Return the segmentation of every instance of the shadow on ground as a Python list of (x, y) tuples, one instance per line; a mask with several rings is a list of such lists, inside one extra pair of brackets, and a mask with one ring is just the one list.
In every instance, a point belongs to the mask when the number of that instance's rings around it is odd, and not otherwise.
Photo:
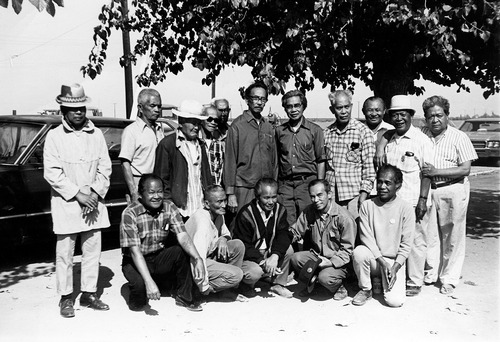
[(488, 237), (498, 238), (500, 235), (500, 208), (498, 200), (500, 195), (500, 191), (482, 190), (471, 190), (469, 206), (467, 218), (467, 236), (473, 239), (490, 238)]

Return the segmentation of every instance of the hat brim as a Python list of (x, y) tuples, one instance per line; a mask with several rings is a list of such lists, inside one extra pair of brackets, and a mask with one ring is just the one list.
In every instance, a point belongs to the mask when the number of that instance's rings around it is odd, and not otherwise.
[(411, 112), (411, 115), (415, 114), (415, 110), (411, 108), (401, 107), (397, 108), (399, 107), (392, 107), (394, 108), (390, 108), (387, 110), (390, 114), (390, 112), (398, 111), (402, 111), (402, 110)]
[(318, 258), (317, 260), (308, 260), (304, 265), (299, 274), (298, 278), (301, 282), (305, 283), (307, 287), (307, 291), (310, 293), (313, 289), (317, 280), (317, 271), (318, 267), (322, 260)]
[(201, 120), (203, 121), (208, 119), (208, 116), (204, 116), (196, 114), (185, 112), (179, 111), (175, 109), (172, 109), (172, 112), (179, 117), (195, 119)]
[(67, 107), (73, 108), (85, 106), (91, 103), (92, 102), (90, 97), (86, 97), (85, 100), (81, 101), (72, 102), (66, 101), (59, 96), (57, 96), (55, 100), (56, 100), (56, 102), (62, 106)]

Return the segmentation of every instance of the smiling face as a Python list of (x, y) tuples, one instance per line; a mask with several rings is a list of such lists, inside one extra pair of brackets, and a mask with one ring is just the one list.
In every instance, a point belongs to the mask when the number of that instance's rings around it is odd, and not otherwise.
[(395, 198), (397, 192), (401, 187), (401, 183), (395, 183), (395, 177), (394, 172), (388, 169), (380, 172), (377, 178), (377, 193), (379, 198), (382, 202), (386, 202), (390, 201)]
[(163, 187), (160, 181), (156, 179), (150, 179), (145, 183), (143, 191), (138, 195), (140, 196), (139, 201), (143, 204), (146, 209), (153, 210), (159, 209), (162, 206), (163, 202), (164, 195), (163, 191)]
[(197, 119), (191, 118), (183, 118), (179, 117), (180, 130), (184, 135), (188, 141), (193, 141), (197, 139), (200, 127), (201, 121)]
[(261, 208), (267, 213), (273, 210), (277, 202), (277, 187), (275, 186), (267, 185), (263, 185), (260, 193), (257, 197), (257, 200)]
[(297, 123), (302, 119), (303, 115), (304, 108), (302, 104), (301, 100), (299, 96), (294, 96), (287, 98), (284, 107), (286, 113), (292, 123)]
[(327, 192), (323, 184), (319, 183), (310, 187), (309, 193), (311, 200), (315, 207), (318, 211), (323, 213), (328, 210), (330, 201), (333, 197), (332, 191)]
[(205, 209), (210, 211), (211, 214), (215, 217), (219, 215), (223, 215), (226, 213), (227, 197), (224, 191), (223, 190), (219, 190), (212, 193), (205, 199), (204, 203), (204, 207)]
[(343, 94), (339, 94), (336, 98), (335, 103), (331, 102), (330, 109), (335, 116), (337, 121), (337, 126), (341, 127), (345, 127), (349, 123), (351, 116), (352, 105), (350, 100), (347, 96)]
[(208, 119), (201, 122), (203, 126), (206, 131), (211, 133), (217, 130), (219, 121), (219, 114), (218, 110), (214, 107), (209, 107), (205, 109), (205, 113), (208, 118)]
[(363, 113), (366, 119), (366, 124), (372, 129), (377, 127), (382, 121), (385, 111), (384, 105), (382, 101), (378, 100), (368, 100), (365, 104), (363, 108)]
[(402, 135), (406, 133), (409, 129), (411, 127), (412, 117), (411, 113), (409, 111), (403, 110), (396, 110), (398, 111), (393, 111), (390, 113), (390, 117), (392, 125), (394, 126), (398, 135)]

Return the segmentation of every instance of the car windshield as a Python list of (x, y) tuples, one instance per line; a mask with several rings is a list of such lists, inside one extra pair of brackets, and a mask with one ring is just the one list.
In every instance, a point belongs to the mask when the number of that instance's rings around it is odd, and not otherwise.
[(33, 125), (21, 123), (10, 123), (0, 122), (0, 163), (7, 164), (13, 164), (41, 129), (44, 126), (38, 125)]
[(492, 121), (490, 122), (486, 121), (478, 122), (467, 121), (463, 123), (463, 124), (460, 128), (461, 131), (468, 132), (500, 132), (500, 122), (496, 121)]

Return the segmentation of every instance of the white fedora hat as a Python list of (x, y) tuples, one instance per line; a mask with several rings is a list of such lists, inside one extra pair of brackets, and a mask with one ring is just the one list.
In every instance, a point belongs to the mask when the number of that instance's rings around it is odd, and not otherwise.
[(201, 115), (203, 114), (203, 108), (202, 104), (196, 101), (192, 100), (184, 100), (181, 104), (178, 109), (172, 109), (172, 112), (179, 117), (188, 118), (192, 118), (200, 120), (205, 120), (209, 117)]
[(69, 107), (80, 107), (85, 106), (91, 102), (91, 98), (85, 95), (83, 87), (79, 84), (76, 83), (69, 86), (67, 85), (61, 85), (61, 94), (56, 97), (56, 102), (62, 106)]
[(391, 105), (389, 109), (388, 110), (389, 112), (394, 111), (405, 110), (411, 112), (412, 116), (415, 112), (411, 105), (410, 97), (406, 95), (396, 95), (392, 97), (391, 101)]

